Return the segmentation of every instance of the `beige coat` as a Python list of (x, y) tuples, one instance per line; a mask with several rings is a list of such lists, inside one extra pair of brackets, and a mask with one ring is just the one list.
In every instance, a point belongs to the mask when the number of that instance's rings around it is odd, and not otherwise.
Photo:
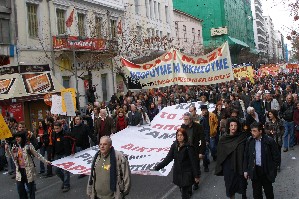
[[(33, 182), (36, 178), (36, 169), (33, 162), (33, 159), (28, 153), (29, 150), (33, 157), (35, 157), (46, 164), (47, 164), (47, 160), (35, 150), (33, 145), (31, 144), (27, 144), (23, 149), (22, 147), (25, 164), (25, 169), (28, 182), (28, 183)], [(17, 162), (17, 149), (15, 153), (14, 151), (15, 147), (12, 147), (12, 149), (7, 149), (8, 151), (11, 155), (16, 166), (16, 179), (17, 181), (21, 181), (21, 174), (19, 170), (19, 166)]]
[[(117, 176), (116, 191), (114, 194), (114, 199), (121, 199), (129, 193), (131, 185), (131, 174), (128, 161), (127, 160), (121, 152), (117, 151), (115, 151), (116, 160), (117, 168), (116, 166), (117, 172)], [(92, 180), (92, 184), (91, 185), (87, 184), (87, 194), (90, 198), (94, 199), (95, 198), (94, 179), (90, 179), (91, 177), (90, 175), (88, 182), (91, 180)], [(97, 164), (98, 162), (99, 161), (95, 162), (95, 168)], [(122, 179), (121, 176), (121, 170), (122, 172)]]

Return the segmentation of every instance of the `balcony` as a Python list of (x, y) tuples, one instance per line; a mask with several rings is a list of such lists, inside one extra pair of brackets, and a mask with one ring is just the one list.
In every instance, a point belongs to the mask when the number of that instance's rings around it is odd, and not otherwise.
[(257, 12), (262, 13), (263, 13), (262, 9), (260, 8), (262, 7), (256, 6), (255, 7), (256, 13), (259, 13)]
[(261, 7), (262, 7), (262, 4), (260, 0), (254, 0), (256, 6)]

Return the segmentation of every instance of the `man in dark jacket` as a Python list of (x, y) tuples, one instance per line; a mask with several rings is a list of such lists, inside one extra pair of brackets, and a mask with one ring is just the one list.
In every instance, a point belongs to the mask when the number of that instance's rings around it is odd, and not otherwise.
[[(295, 107), (294, 104), (292, 95), (287, 95), (286, 100), (282, 105), (281, 108), (281, 116), (284, 120), (284, 124), (285, 130), (283, 137), (284, 137), (283, 146), (284, 147), (283, 151), (286, 152), (290, 149), (293, 150), (294, 142), (295, 141), (294, 134), (294, 125), (293, 116)], [(289, 135), (290, 137), (290, 142), (289, 139)]]
[(243, 164), (244, 172), (244, 176), (247, 180), (249, 177), (252, 181), (253, 195), (254, 198), (263, 198), (263, 188), (267, 199), (274, 199), (273, 187), (272, 184), (275, 180), (277, 173), (277, 166), (279, 166), (281, 161), (277, 145), (273, 139), (267, 135), (262, 133), (263, 132), (263, 128), (262, 124), (258, 122), (255, 122), (250, 126), (252, 135), (247, 142), (244, 155), (244, 166)]
[[(54, 159), (57, 160), (70, 155), (74, 153), (75, 143), (75, 139), (73, 138), (65, 132), (64, 131), (61, 123), (59, 122), (55, 122), (54, 125), (54, 131), (55, 131), (53, 147), (54, 145)], [(62, 183), (61, 190), (62, 188), (63, 192), (68, 192), (70, 189), (70, 173), (66, 170), (64, 170), (56, 166), (55, 171), (56, 175), (61, 179)]]
[(139, 126), (143, 124), (143, 121), (141, 113), (138, 111), (137, 110), (136, 106), (133, 104), (131, 104), (131, 110), (128, 114), (128, 118), (129, 120), (128, 125), (133, 126)]
[[(198, 123), (193, 122), (191, 113), (187, 112), (183, 115), (184, 122), (181, 126), (181, 128), (185, 129), (187, 133), (188, 137), (188, 140), (189, 144), (194, 146), (196, 155), (198, 157), (198, 161), (203, 158), (203, 157), (205, 153), (205, 149), (206, 145), (204, 131), (202, 125), (201, 125)], [(198, 183), (195, 183), (193, 189), (196, 190), (198, 189)], [(200, 165), (198, 167), (199, 169), (198, 173), (201, 174), (200, 169)]]

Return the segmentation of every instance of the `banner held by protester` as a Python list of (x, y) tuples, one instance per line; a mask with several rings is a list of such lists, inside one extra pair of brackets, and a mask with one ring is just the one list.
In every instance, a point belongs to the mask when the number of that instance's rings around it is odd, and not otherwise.
[[(153, 120), (150, 127), (148, 124), (140, 127), (133, 127), (131, 126), (111, 136), (113, 143), (115, 149), (124, 153), (129, 160), (131, 172), (134, 174), (149, 175), (156, 175), (167, 176), (171, 170), (173, 164), (170, 164), (159, 172), (152, 171), (155, 165), (163, 159), (168, 152), (171, 145), (176, 138), (176, 130), (180, 127), (183, 122), (183, 114), (189, 111), (190, 106), (195, 106), (200, 113), (200, 108), (201, 102), (193, 102), (195, 103), (181, 104), (165, 107)], [(73, 156), (69, 156), (55, 161), (52, 164), (69, 171), (74, 174), (90, 174), (90, 169), (93, 157), (98, 150), (98, 147), (93, 147), (77, 153)], [(215, 104), (208, 104), (209, 111), (213, 111), (215, 108)]]

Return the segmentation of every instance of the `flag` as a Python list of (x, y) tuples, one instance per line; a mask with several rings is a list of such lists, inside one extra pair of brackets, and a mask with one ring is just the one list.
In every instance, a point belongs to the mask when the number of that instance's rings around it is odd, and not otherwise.
[(66, 21), (66, 27), (70, 28), (72, 26), (74, 15), (74, 8)]
[(122, 34), (122, 27), (121, 20), (120, 20), (117, 26), (117, 32), (118, 34)]

